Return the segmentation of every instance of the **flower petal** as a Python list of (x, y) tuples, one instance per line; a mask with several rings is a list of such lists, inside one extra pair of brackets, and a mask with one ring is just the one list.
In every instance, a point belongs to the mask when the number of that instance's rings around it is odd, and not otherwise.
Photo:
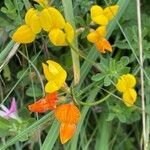
[(5, 118), (6, 116), (6, 112), (0, 110), (0, 116)]
[(39, 100), (34, 103), (29, 105), (28, 107), (31, 112), (36, 112), (43, 113), (49, 110), (52, 110), (56, 108), (57, 98), (57, 97), (56, 93), (52, 93), (45, 96), (45, 97)]
[(60, 130), (60, 139), (62, 144), (64, 144), (69, 140), (71, 139), (74, 134), (76, 130), (76, 125), (75, 124), (61, 123)]
[(10, 109), (9, 109), (11, 113), (16, 113), (17, 110), (17, 106), (15, 98), (13, 96), (11, 104)]
[(93, 17), (93, 19), (92, 20), (96, 23), (100, 25), (106, 26), (107, 24), (108, 26), (108, 19), (103, 15), (98, 15), (100, 16)]
[(66, 40), (66, 36), (64, 32), (60, 29), (56, 28), (58, 29), (54, 29), (50, 31), (48, 35), (51, 42), (56, 46), (66, 46), (67, 45)]
[(49, 68), (46, 64), (42, 63), (42, 64), (44, 75), (46, 79), (46, 80), (50, 81), (52, 78), (51, 79)]
[(119, 5), (113, 5), (115, 6), (110, 6), (105, 8), (104, 11), (105, 16), (106, 16), (109, 21), (113, 19), (114, 15), (115, 17), (117, 13), (119, 8)]
[(37, 11), (35, 9), (31, 8), (27, 11), (27, 12), (25, 16), (25, 21), (27, 25), (31, 28), (34, 34), (36, 34), (40, 32), (41, 31), (41, 27), (39, 17), (37, 14)]
[(105, 37), (107, 32), (106, 30), (106, 26), (101, 26), (96, 29), (97, 34), (101, 37)]
[(43, 9), (40, 14), (40, 22), (43, 29), (44, 30), (49, 32), (50, 31), (56, 28), (63, 29), (65, 26), (65, 21), (63, 17), (60, 12), (56, 9), (52, 7), (48, 7), (48, 8)]
[(67, 22), (65, 25), (64, 29), (65, 31), (66, 37), (65, 41), (66, 40), (70, 43), (73, 41), (74, 37), (74, 30), (71, 24)]
[(95, 31), (90, 33), (87, 35), (88, 42), (89, 41), (93, 43), (96, 43), (97, 42), (99, 37), (97, 33)]
[(65, 26), (65, 20), (61, 13), (55, 8), (51, 7), (50, 7), (49, 6), (48, 11), (51, 16), (52, 22), (53, 24), (52, 28), (58, 28), (63, 29)]
[(117, 84), (116, 85), (117, 90), (121, 92), (125, 92), (126, 90), (126, 85), (125, 80), (119, 79)]
[(49, 13), (48, 9), (43, 9), (40, 14), (39, 16), (40, 22), (42, 29), (49, 32), (52, 28), (53, 24), (53, 21), (51, 15)]
[(73, 104), (63, 104), (59, 106), (58, 106), (55, 111), (55, 117), (61, 122), (72, 124), (77, 124), (79, 120), (80, 116), (80, 112), (78, 108)]
[(129, 89), (134, 88), (135, 84), (136, 86), (136, 81), (135, 77), (131, 74), (124, 74), (126, 75), (122, 75), (120, 79), (119, 79), (117, 84), (116, 87), (118, 91), (123, 92), (124, 92)]
[(45, 91), (48, 93), (52, 93), (59, 90), (62, 86), (62, 84), (60, 87), (59, 83), (58, 85), (56, 80), (56, 82), (54, 81), (48, 81), (48, 82), (45, 86)]
[(90, 10), (91, 18), (94, 22), (93, 18), (94, 18), (100, 15), (103, 15), (104, 12), (102, 7), (98, 6), (99, 5), (96, 5), (92, 6)]
[(124, 103), (127, 104), (125, 105), (129, 107), (133, 106), (134, 102), (135, 103), (137, 96), (137, 94), (135, 90), (133, 89), (128, 89), (127, 91), (123, 93), (123, 97)]
[(13, 35), (12, 38), (15, 42), (22, 43), (30, 43), (34, 41), (35, 39), (35, 35), (32, 31), (30, 27), (27, 25), (22, 25), (22, 27), (21, 25)]
[(108, 24), (108, 20), (106, 16), (104, 14), (104, 10), (102, 9), (103, 8), (97, 5), (93, 5), (95, 6), (92, 6), (90, 11), (91, 15), (91, 17), (92, 21), (93, 21), (98, 24), (101, 25), (107, 25)]
[(96, 42), (96, 46), (98, 50), (102, 53), (105, 53), (107, 51), (105, 50), (112, 52), (112, 47), (110, 43), (109, 44), (109, 40), (108, 42), (105, 38), (100, 38), (98, 42)]
[(43, 66), (44, 74), (46, 78), (48, 81), (48, 82), (45, 87), (46, 92), (50, 93), (54, 92), (58, 90), (62, 87), (65, 82), (67, 75), (66, 71), (57, 63), (53, 61), (49, 60), (47, 61), (48, 65), (47, 67), (44, 63)]
[(124, 80), (126, 84), (126, 88), (132, 88), (136, 85), (136, 81), (135, 77), (131, 74), (127, 74), (122, 76), (122, 80)]

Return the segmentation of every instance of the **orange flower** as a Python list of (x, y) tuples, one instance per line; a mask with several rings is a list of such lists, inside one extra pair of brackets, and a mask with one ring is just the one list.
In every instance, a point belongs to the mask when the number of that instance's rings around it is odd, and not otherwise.
[(74, 134), (76, 130), (77, 123), (79, 122), (80, 114), (80, 112), (78, 108), (73, 104), (63, 104), (59, 106), (58, 106), (55, 111), (55, 115), (57, 119), (61, 122), (60, 129), (60, 139), (62, 144), (66, 143), (67, 141), (71, 139)]
[(49, 110), (52, 110), (56, 108), (56, 104), (58, 100), (57, 97), (57, 93), (55, 92), (53, 93), (48, 94), (43, 98), (28, 106), (29, 110), (32, 112), (36, 112), (43, 113)]
[(87, 37), (88, 41), (89, 41), (95, 44), (97, 48), (101, 53), (105, 53), (107, 51), (105, 50), (112, 52), (112, 47), (108, 40), (105, 39), (106, 33), (106, 26), (101, 26), (99, 27), (95, 30), (88, 34)]

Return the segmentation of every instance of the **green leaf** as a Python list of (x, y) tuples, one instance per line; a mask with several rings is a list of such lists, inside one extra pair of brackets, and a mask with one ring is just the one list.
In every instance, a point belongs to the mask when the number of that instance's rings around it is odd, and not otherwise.
[(104, 86), (110, 86), (111, 84), (111, 80), (107, 75), (104, 79)]
[(6, 80), (9, 81), (11, 80), (11, 74), (10, 69), (8, 65), (6, 65), (3, 70), (3, 75)]
[(76, 24), (79, 24), (79, 26), (85, 26), (85, 22), (83, 18), (84, 17), (78, 16), (76, 16), (75, 19)]
[(108, 117), (107, 117), (106, 121), (111, 121), (115, 118), (115, 114), (113, 113), (109, 113)]
[(123, 66), (127, 66), (129, 63), (129, 57), (125, 56), (123, 56), (123, 58), (122, 56), (120, 60)]
[(42, 90), (38, 87), (36, 86), (32, 86), (34, 87), (30, 86), (26, 91), (26, 95), (30, 97), (34, 97), (38, 98), (43, 96)]
[(119, 41), (115, 43), (115, 46), (119, 48), (120, 49), (130, 49), (130, 48), (127, 42), (125, 41)]
[(4, 2), (7, 8), (11, 10), (12, 9), (14, 8), (14, 5), (11, 0), (5, 0)]
[(24, 74), (23, 78), (27, 77), (28, 76), (28, 72), (27, 71), (24, 75), (25, 70), (27, 69), (24, 69), (20, 71), (17, 73), (17, 77), (19, 80), (22, 76)]
[(1, 117), (0, 118), (0, 131), (1, 129), (8, 130), (9, 129), (11, 125), (9, 121), (8, 120)]
[(125, 123), (126, 121), (126, 116), (123, 114), (118, 113), (117, 116), (120, 122)]
[(105, 76), (106, 75), (102, 73), (98, 73), (98, 74), (92, 76), (92, 80), (94, 81), (98, 81), (102, 80)]

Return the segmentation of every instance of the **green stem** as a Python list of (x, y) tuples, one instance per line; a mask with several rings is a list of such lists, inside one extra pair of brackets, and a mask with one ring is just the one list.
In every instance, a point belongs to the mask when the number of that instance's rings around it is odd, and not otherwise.
[(31, 65), (34, 69), (38, 76), (40, 81), (43, 93), (43, 97), (45, 94), (44, 85), (40, 74), (38, 70), (32, 61), (31, 62), (29, 58), (28, 60), (28, 57), (24, 55), (21, 51), (17, 51), (31, 64)]
[(12, 41), (10, 41), (3, 51), (0, 53), (0, 64), (5, 60), (6, 56), (7, 56), (14, 45), (14, 42)]
[[(62, 2), (64, 9), (65, 17), (67, 21), (73, 25), (74, 29), (74, 31), (76, 31), (74, 17), (73, 11), (72, 0), (62, 0)], [(80, 78), (80, 64), (79, 57), (71, 48), (71, 52), (73, 64), (74, 78), (74, 83), (75, 85), (79, 82)], [(77, 48), (78, 46), (78, 44), (76, 36), (73, 42), (73, 43)]]
[(77, 100), (77, 97), (76, 99), (73, 89), (72, 91), (73, 97), (75, 102), (78, 104), (80, 104), (86, 106), (95, 106), (100, 104), (107, 100), (112, 94), (113, 93), (117, 90), (113, 90), (112, 92), (108, 92), (110, 93), (106, 95), (106, 96), (99, 100), (95, 102), (84, 102)]

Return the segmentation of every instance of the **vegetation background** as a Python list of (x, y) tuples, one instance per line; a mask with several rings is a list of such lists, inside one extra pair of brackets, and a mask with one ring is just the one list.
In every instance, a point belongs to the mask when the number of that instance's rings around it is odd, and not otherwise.
[[(28, 111), (27, 106), (34, 101), (42, 97), (43, 93), (41, 84), (44, 80), (41, 64), (48, 59), (52, 59), (57, 61), (66, 69), (68, 74), (67, 82), (70, 86), (74, 79), (71, 52), (69, 47), (56, 47), (51, 44), (44, 32), (40, 34), (34, 43), (26, 45), (15, 45), (11, 38), (12, 34), (18, 26), (22, 24), (26, 10), (31, 6), (36, 6), (35, 1), (23, 0), (5, 0), (0, 2), (0, 90), (0, 99), (3, 104), (9, 105), (11, 97), (16, 97), (19, 114), (23, 121), (21, 125), (13, 120), (6, 120), (0, 117), (0, 150), (5, 149), (11, 150), (34, 149), (49, 150), (53, 149), (78, 150), (88, 150), (92, 149), (99, 150), (133, 150), (142, 149), (142, 142), (144, 137), (149, 145), (146, 149), (150, 149), (150, 144), (149, 140), (150, 132), (150, 70), (149, 66), (150, 52), (150, 10), (149, 12), (150, 4), (149, 0), (141, 0), (142, 35), (144, 67), (145, 82), (144, 83), (145, 107), (144, 111), (146, 127), (146, 135), (143, 137), (142, 113), (141, 96), (140, 58), (138, 33), (137, 16), (137, 5), (136, 0), (73, 0), (51, 0), (50, 4), (60, 10), (68, 20), (75, 23), (77, 31), (77, 45), (85, 55), (87, 59), (80, 58), (80, 72), (81, 74), (79, 83), (73, 88), (75, 96), (79, 101), (79, 107), (81, 111), (81, 117), (77, 131), (71, 141), (62, 146), (58, 137), (59, 133), (59, 124), (54, 118), (53, 112), (49, 112), (45, 114), (32, 114)], [(103, 6), (112, 5), (117, 3), (121, 7), (115, 19), (109, 24), (107, 37), (113, 45), (113, 52), (101, 55), (92, 44), (87, 41), (86, 37), (89, 32), (91, 20), (89, 10), (94, 3)], [(138, 93), (138, 98), (135, 106), (130, 108), (126, 107), (122, 101), (121, 96), (114, 88), (112, 81), (115, 82), (114, 77), (114, 71), (121, 75), (130, 72), (136, 76), (137, 82), (136, 89)], [(107, 98), (104, 102), (93, 106), (93, 103), (105, 97)], [(96, 64), (100, 69), (99, 71), (95, 66)], [(39, 74), (42, 79), (39, 79)]]

